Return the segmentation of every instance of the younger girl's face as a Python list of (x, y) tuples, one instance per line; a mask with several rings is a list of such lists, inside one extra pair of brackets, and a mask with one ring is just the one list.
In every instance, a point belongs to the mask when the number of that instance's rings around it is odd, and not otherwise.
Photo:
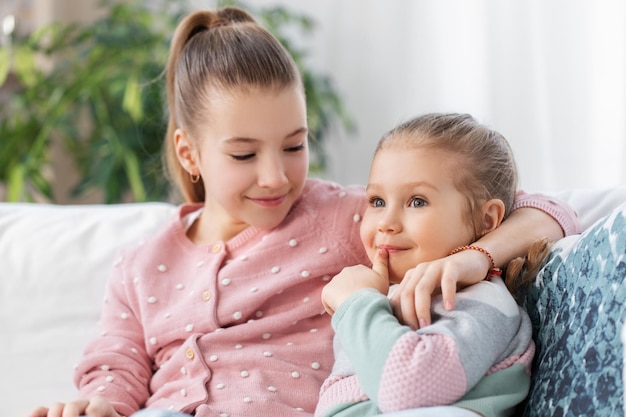
[(361, 238), (371, 261), (379, 249), (384, 248), (389, 252), (389, 274), (391, 283), (399, 283), (407, 271), (420, 263), (444, 257), (454, 248), (467, 244), (473, 240), (473, 227), (467, 220), (467, 203), (464, 195), (459, 192), (453, 182), (454, 175), (460, 175), (454, 170), (459, 168), (454, 155), (446, 151), (418, 148), (396, 147), (392, 146), (378, 151), (374, 158), (367, 187), (368, 205), (363, 218), (361, 228)]
[(308, 134), (304, 93), (296, 87), (275, 92), (253, 89), (240, 93), (219, 95), (211, 101), (210, 121), (198, 128), (198, 137), (194, 142), (196, 146), (196, 165), (203, 179), (206, 191), (205, 212), (202, 216), (209, 216), (214, 224), (222, 224), (222, 231), (215, 236), (226, 240), (250, 225), (262, 228), (272, 228), (280, 224), (302, 192), (308, 172)]

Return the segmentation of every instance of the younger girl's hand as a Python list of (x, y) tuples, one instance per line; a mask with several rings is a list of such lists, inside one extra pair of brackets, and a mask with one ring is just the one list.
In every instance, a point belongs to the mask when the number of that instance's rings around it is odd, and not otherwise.
[(56, 403), (49, 408), (45, 407), (41, 407), (34, 410), (27, 417), (76, 417), (80, 416), (99, 417), (123, 417), (118, 414), (110, 403), (105, 398), (98, 397), (87, 399), (80, 399), (66, 403)]
[(322, 291), (322, 302), (326, 311), (332, 315), (339, 306), (351, 295), (358, 290), (366, 288), (371, 288), (376, 290), (383, 294), (387, 294), (389, 289), (388, 268), (388, 254), (386, 250), (382, 250), (377, 253), (373, 263), (372, 268), (362, 265), (358, 265), (346, 267), (327, 284)]
[(407, 272), (391, 299), (394, 315), (403, 323), (415, 329), (431, 324), (431, 298), (441, 292), (445, 309), (450, 310), (454, 309), (454, 301), (457, 288), (463, 288), (483, 280), (489, 271), (490, 265), (488, 258), (482, 253), (472, 250), (467, 250), (436, 260), (422, 263)]

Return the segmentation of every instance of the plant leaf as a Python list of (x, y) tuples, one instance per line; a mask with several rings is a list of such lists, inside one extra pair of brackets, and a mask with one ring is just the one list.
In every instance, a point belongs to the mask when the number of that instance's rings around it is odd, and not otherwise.
[(13, 166), (9, 171), (7, 182), (8, 187), (7, 194), (7, 201), (12, 202), (16, 202), (21, 201), (22, 196), (26, 195), (25, 190), (25, 166), (22, 164), (18, 164)]
[(137, 157), (135, 153), (125, 152), (125, 163), (126, 173), (133, 195), (135, 201), (140, 202), (146, 201), (146, 195), (144, 186), (141, 178), (140, 165)]
[(141, 98), (141, 90), (139, 84), (138, 79), (136, 75), (132, 75), (127, 81), (123, 99), (123, 109), (126, 110), (131, 117), (134, 122), (140, 121), (143, 117), (143, 112)]

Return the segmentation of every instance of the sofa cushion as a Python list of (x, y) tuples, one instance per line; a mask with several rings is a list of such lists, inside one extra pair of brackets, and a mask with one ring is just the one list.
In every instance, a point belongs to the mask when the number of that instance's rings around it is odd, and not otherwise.
[(534, 363), (532, 384), (525, 412), (526, 416), (548, 415), (553, 416), (575, 416), (592, 415), (598, 417), (623, 416), (623, 392), (622, 375), (623, 353), (621, 333), (626, 314), (626, 284), (626, 204), (622, 204), (607, 216), (599, 220), (582, 234), (568, 237), (556, 243), (547, 262), (538, 275), (532, 289), (527, 293), (526, 306), (533, 323), (537, 350)]
[(88, 340), (96, 336), (97, 327), (105, 283), (111, 269), (115, 252), (120, 248), (136, 242), (156, 228), (174, 213), (174, 206), (160, 203), (72, 206), (2, 203), (0, 207), (0, 341), (0, 389), (3, 399), (0, 403), (0, 417), (22, 417), (34, 407), (74, 399), (77, 393), (72, 380), (72, 370)]

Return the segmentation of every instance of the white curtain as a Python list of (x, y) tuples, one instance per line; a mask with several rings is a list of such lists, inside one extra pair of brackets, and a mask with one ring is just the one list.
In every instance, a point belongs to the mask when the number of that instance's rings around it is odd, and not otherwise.
[(619, 0), (305, 0), (296, 1), (250, 0), (253, 5), (278, 4), (309, 14), (318, 24), (312, 38), (304, 40), (312, 50), (311, 64), (332, 77), (357, 125), (359, 131), (349, 136), (339, 129), (329, 138), (328, 149), (331, 160), (328, 176), (344, 184), (366, 183), (372, 151), (381, 134), (402, 120), (424, 112), (439, 111), (467, 112), (504, 134), (512, 144), (517, 158), (522, 188), (529, 190), (556, 191), (566, 188), (600, 188), (626, 184), (626, 2)]

